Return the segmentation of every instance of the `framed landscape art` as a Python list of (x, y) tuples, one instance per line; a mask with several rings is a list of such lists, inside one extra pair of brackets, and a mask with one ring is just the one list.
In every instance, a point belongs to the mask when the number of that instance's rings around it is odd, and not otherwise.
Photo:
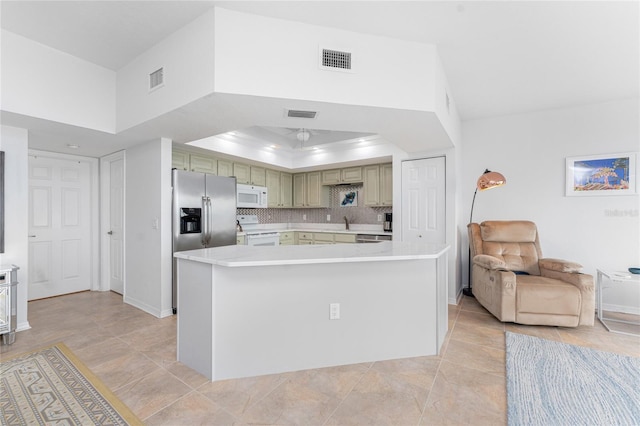
[(636, 194), (637, 189), (636, 180), (636, 159), (637, 153), (621, 153), (617, 154), (598, 155), (579, 157), (566, 157), (566, 196), (587, 196), (602, 195), (607, 196)]

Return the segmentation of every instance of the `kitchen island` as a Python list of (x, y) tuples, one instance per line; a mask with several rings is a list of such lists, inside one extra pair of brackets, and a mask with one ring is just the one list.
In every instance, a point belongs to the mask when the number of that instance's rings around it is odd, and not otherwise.
[(178, 322), (177, 359), (212, 380), (235, 378), (381, 360), (439, 354), (448, 326), (447, 303), (447, 246), (397, 242), (383, 242), (374, 244), (350, 244), (264, 247), (250, 246), (229, 246), (174, 253), (178, 264)]

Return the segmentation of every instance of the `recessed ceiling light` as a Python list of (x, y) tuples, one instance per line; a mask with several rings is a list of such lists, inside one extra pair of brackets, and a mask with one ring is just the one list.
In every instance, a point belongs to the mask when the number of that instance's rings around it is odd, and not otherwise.
[(361, 138), (357, 140), (359, 141), (357, 142), (362, 142), (360, 143), (365, 142), (366, 142), (365, 139)]
[(67, 144), (67, 147), (73, 149), (78, 149), (79, 147), (79, 145), (75, 144)]
[(272, 144), (268, 146), (270, 147), (268, 148), (277, 149), (278, 147), (278, 145)]

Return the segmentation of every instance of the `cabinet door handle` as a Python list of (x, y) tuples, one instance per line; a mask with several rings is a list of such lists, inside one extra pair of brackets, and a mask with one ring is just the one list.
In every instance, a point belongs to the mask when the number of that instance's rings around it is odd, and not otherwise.
[(109, 235), (113, 235), (113, 231), (108, 231), (107, 234)]
[(34, 238), (37, 236), (35, 235), (28, 235), (29, 238)]

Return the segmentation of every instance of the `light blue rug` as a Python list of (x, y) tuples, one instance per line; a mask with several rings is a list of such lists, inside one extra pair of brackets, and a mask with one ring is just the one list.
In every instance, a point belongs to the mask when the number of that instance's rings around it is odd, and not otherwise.
[(557, 342), (521, 334), (506, 332), (506, 353), (508, 425), (640, 425), (640, 359)]

